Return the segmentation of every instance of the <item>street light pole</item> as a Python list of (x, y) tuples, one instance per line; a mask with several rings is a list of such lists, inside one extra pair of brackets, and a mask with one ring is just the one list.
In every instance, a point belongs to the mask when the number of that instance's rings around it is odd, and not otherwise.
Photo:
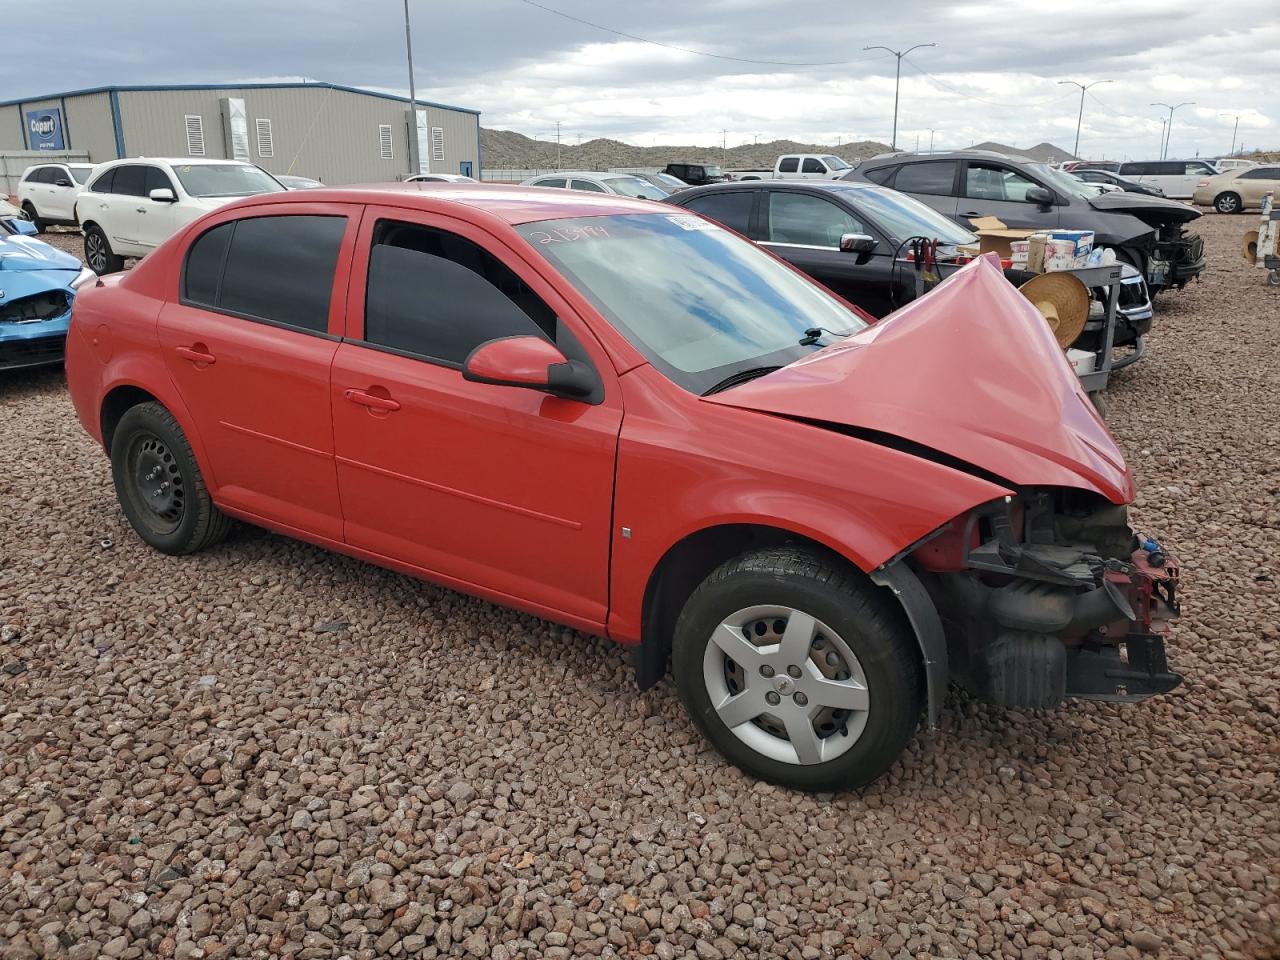
[(1233, 117), (1234, 121), (1231, 149), (1228, 156), (1234, 156), (1236, 140), (1238, 129), (1239, 115), (1219, 114), (1220, 117)]
[(418, 155), (419, 151), (417, 119), (417, 107), (413, 66), (410, 24), (409, 0), (404, 0), (405, 35), (409, 77), (410, 111), (413, 120), (408, 138), (408, 151), (409, 171), (411, 175), (420, 173)]
[(929, 152), (932, 153), (934, 148), (934, 136), (935, 132), (934, 128), (930, 128)]
[(1097, 80), (1087, 84), (1069, 80), (1058, 81), (1059, 86), (1064, 84), (1078, 86), (1081, 90), (1074, 149), (1073, 147), (1073, 154), (1078, 160), (1079, 148), (1079, 143), (1085, 94), (1090, 87), (1114, 81), (1104, 79), (1102, 80)]
[(1184, 102), (1172, 106), (1161, 102), (1149, 104), (1153, 106), (1160, 106), (1169, 110), (1169, 119), (1165, 131), (1164, 144), (1161, 159), (1167, 159), (1169, 145), (1171, 138), (1171, 132), (1174, 112), (1184, 106), (1195, 105), (1194, 101)]
[(937, 47), (936, 42), (918, 44), (903, 51), (896, 51), (884, 46), (877, 45), (863, 47), (864, 51), (877, 50), (884, 50), (894, 55), (896, 59), (894, 111), (891, 149), (896, 151), (896, 135), (898, 116), (901, 60), (907, 55), (917, 49), (927, 47)]

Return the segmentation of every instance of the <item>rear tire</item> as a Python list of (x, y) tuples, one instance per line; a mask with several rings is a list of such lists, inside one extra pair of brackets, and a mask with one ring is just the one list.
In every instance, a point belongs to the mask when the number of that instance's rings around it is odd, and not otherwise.
[(114, 253), (104, 232), (95, 224), (89, 224), (84, 230), (84, 238), (85, 261), (96, 274), (102, 275), (122, 271), (124, 262), (124, 258)]
[(167, 554), (180, 555), (198, 552), (224, 539), (234, 522), (215, 506), (209, 494), (193, 452), (176, 420), (160, 403), (150, 402), (131, 407), (121, 418), (112, 436), (111, 453), (113, 479), (120, 504), (132, 527), (148, 545)]
[(696, 589), (684, 607), (675, 628), (672, 661), (676, 687), (695, 725), (726, 759), (750, 775), (788, 787), (810, 791), (848, 790), (869, 784), (891, 768), (915, 732), (923, 704), (923, 676), (918, 647), (892, 597), (864, 581), (840, 559), (807, 548), (786, 546), (749, 553), (724, 563)]
[(26, 214), (27, 218), (35, 227), (38, 233), (44, 234), (47, 228), (47, 224), (39, 216), (34, 205), (29, 201), (25, 201), (22, 206), (22, 210)]
[(1220, 194), (1214, 199), (1213, 205), (1216, 211), (1221, 214), (1234, 214), (1242, 212), (1243, 207), (1240, 196), (1233, 192), (1228, 191)]

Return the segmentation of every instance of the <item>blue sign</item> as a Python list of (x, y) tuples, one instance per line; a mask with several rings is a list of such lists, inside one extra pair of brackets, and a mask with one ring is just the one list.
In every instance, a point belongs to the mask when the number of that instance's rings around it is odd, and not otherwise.
[(60, 108), (26, 111), (26, 120), (30, 150), (66, 150), (62, 116)]

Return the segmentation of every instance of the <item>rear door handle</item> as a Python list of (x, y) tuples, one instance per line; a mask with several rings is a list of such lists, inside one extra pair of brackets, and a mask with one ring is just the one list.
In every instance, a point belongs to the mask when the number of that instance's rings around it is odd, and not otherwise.
[(390, 398), (378, 396), (355, 389), (347, 389), (344, 394), (345, 398), (350, 401), (372, 409), (390, 412), (398, 411), (401, 407), (400, 403)]
[(968, 217), (978, 217), (984, 215), (979, 211), (967, 211), (960, 214), (961, 216)]
[(202, 344), (198, 344), (192, 347), (180, 346), (175, 348), (175, 352), (183, 358), (195, 363), (202, 363), (211, 365), (216, 362), (215, 356), (207, 352), (207, 348), (204, 348)]

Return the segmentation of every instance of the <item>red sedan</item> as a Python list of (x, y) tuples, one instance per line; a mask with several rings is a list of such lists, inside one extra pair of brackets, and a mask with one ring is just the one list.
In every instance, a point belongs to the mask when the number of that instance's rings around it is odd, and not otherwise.
[(855, 787), (882, 775), (909, 742), (923, 712), (935, 719), (952, 678), (999, 705), (1040, 708), (1074, 697), (1136, 701), (1178, 685), (1164, 658), (1161, 623), (1176, 613), (1176, 571), (1159, 544), (1127, 526), (1133, 479), (1042, 319), (990, 262), (980, 260), (922, 299), (877, 324), (749, 241), (703, 218), (647, 202), (545, 189), (409, 184), (271, 194), (226, 206), (185, 228), (127, 273), (104, 278), (77, 297), (66, 359), (71, 395), (84, 426), (109, 454), (120, 504), (137, 533), (157, 550), (182, 555), (214, 545), (237, 518), (630, 645), (642, 688), (671, 673), (695, 724), (730, 761), (760, 777), (809, 790)]

